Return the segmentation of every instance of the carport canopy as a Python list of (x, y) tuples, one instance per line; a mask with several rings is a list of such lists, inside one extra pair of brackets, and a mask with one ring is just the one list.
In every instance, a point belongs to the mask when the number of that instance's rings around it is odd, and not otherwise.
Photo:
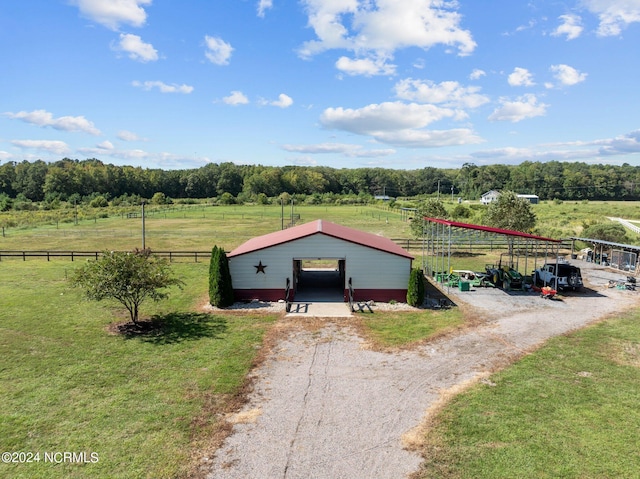
[(422, 261), (425, 274), (432, 275), (437, 271), (451, 271), (451, 257), (453, 249), (463, 245), (484, 244), (495, 241), (507, 245), (512, 256), (516, 251), (525, 256), (525, 271), (527, 268), (529, 255), (533, 256), (535, 265), (539, 251), (544, 251), (545, 256), (552, 255), (557, 260), (562, 240), (553, 239), (513, 230), (508, 230), (435, 218), (423, 217), (423, 250)]
[(637, 275), (640, 263), (640, 246), (613, 242), (590, 238), (571, 237), (572, 245), (572, 251), (575, 251), (575, 242), (578, 241), (592, 245), (594, 251), (601, 258), (604, 252), (618, 253), (619, 257), (628, 259), (627, 263), (622, 265), (622, 261), (614, 260), (614, 258), (609, 259), (612, 267)]

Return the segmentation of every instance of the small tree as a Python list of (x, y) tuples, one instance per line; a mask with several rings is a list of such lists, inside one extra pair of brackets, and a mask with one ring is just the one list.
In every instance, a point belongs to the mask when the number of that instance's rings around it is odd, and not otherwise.
[(231, 276), (227, 257), (224, 249), (214, 246), (212, 250), (209, 271), (209, 292), (210, 304), (217, 307), (227, 307), (233, 304), (234, 300), (234, 295)]
[(412, 306), (417, 307), (421, 306), (424, 302), (425, 296), (425, 289), (424, 276), (422, 270), (414, 268), (411, 272), (409, 280), (407, 295), (407, 303)]
[(443, 203), (437, 199), (430, 198), (420, 205), (416, 212), (415, 217), (411, 220), (410, 229), (415, 238), (421, 238), (423, 235), (423, 217), (442, 219), (446, 218), (448, 215)]
[(149, 249), (130, 252), (105, 252), (98, 260), (89, 262), (83, 266), (76, 269), (71, 279), (72, 285), (83, 289), (86, 297), (91, 300), (100, 301), (107, 299), (114, 299), (124, 305), (129, 312), (131, 321), (138, 326), (139, 308), (142, 302), (147, 299), (158, 301), (169, 296), (163, 290), (171, 286), (181, 287), (184, 283), (174, 276), (167, 261), (152, 254)]
[(515, 192), (511, 191), (506, 191), (501, 193), (497, 201), (491, 203), (488, 208), (486, 213), (485, 220), (486, 225), (497, 228), (511, 230), (528, 233), (532, 231), (536, 223), (536, 217), (534, 213), (531, 209), (531, 203), (527, 200), (523, 198), (519, 198)]

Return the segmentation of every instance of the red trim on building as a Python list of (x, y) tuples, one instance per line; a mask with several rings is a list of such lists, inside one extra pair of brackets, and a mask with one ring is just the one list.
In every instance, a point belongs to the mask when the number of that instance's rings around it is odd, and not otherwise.
[[(356, 289), (354, 292), (354, 301), (367, 301), (371, 300), (381, 302), (388, 302), (394, 300), (400, 302), (406, 302), (407, 293), (407, 289)], [(250, 301), (256, 299), (263, 301), (277, 302), (284, 299), (284, 289), (234, 289), (235, 301)], [(344, 289), (343, 299), (346, 303), (348, 300), (348, 290)], [(295, 301), (295, 297), (291, 300)]]
[(479, 225), (469, 224), (434, 218), (424, 217), (425, 221), (437, 223), (448, 226), (466, 229), (471, 229), (490, 233), (499, 234), (510, 236), (520, 237), (533, 240), (551, 242), (560, 243), (563, 241), (533, 235), (513, 230), (507, 230)]
[[(403, 302), (403, 303), (407, 301), (407, 289), (356, 289), (354, 292), (354, 301), (367, 301), (371, 300), (379, 302), (388, 302), (392, 301)], [(345, 298), (348, 298), (348, 290), (345, 290)]]

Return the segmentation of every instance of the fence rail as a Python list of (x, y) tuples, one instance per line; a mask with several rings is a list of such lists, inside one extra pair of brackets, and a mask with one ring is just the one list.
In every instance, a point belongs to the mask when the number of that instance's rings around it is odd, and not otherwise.
[[(97, 259), (105, 253), (102, 251), (55, 251), (33, 250), (0, 250), (0, 260), (11, 258), (20, 258), (25, 261), (29, 258), (46, 258), (47, 261), (58, 258), (70, 258), (72, 262), (76, 259), (90, 258)], [(154, 254), (160, 257), (168, 258), (170, 262), (184, 258), (191, 259), (196, 263), (200, 260), (210, 259), (211, 251), (153, 251)]]

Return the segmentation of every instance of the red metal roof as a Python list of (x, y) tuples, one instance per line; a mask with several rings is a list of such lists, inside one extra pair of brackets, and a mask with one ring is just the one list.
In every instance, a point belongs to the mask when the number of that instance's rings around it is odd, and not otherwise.
[(389, 239), (384, 237), (354, 229), (323, 220), (318, 220), (250, 239), (229, 253), (228, 257), (237, 256), (293, 241), (317, 234), (322, 234), (349, 242), (385, 252), (413, 259), (407, 251)]
[(563, 241), (529, 234), (512, 230), (507, 230), (496, 228), (478, 225), (462, 223), (441, 219), (424, 217), (425, 222), (426, 221), (438, 223), (448, 226), (466, 229), (471, 229), (491, 233), (503, 235), (519, 237), (539, 241), (559, 243)]

